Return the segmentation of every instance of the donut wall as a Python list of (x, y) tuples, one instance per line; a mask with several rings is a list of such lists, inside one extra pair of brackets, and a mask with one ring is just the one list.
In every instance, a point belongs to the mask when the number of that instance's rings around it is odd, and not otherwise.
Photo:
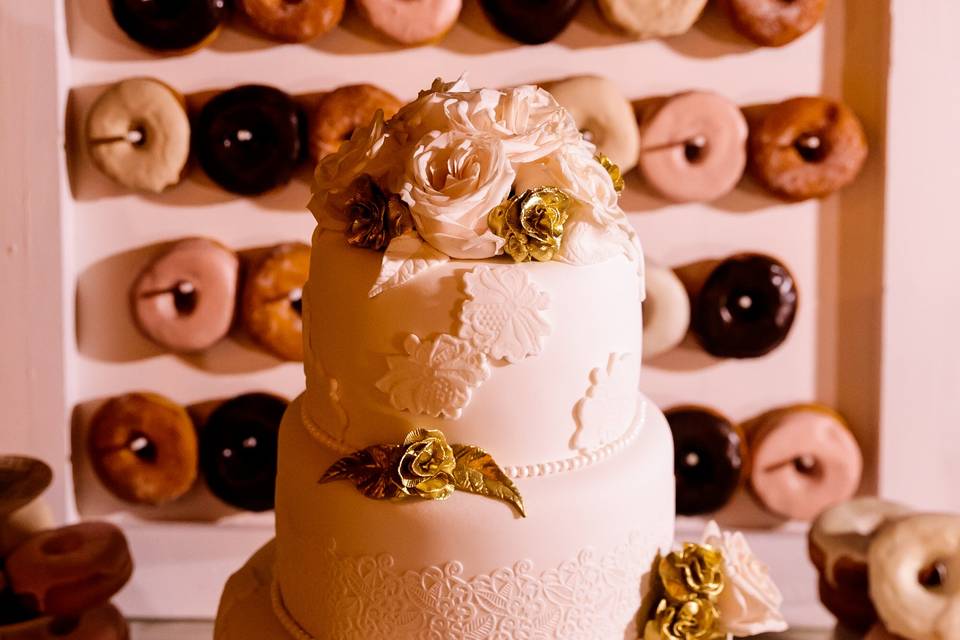
[[(237, 193), (257, 180), (233, 173), (210, 151), (171, 147), (165, 172), (139, 170), (99, 145), (129, 134), (162, 121), (165, 132), (207, 121), (208, 107), (238, 97), (223, 91), (246, 84), (268, 85), (291, 97), (262, 88), (254, 98), (312, 112), (323, 95), (341, 86), (368, 82), (406, 101), (436, 78), (466, 75), (474, 87), (547, 83), (573, 114), (613, 111), (625, 95), (642, 136), (597, 123), (590, 132), (625, 169), (636, 161), (639, 146), (684, 154), (692, 180), (652, 156), (626, 173), (621, 203), (639, 232), (650, 263), (648, 281), (657, 294), (645, 314), (663, 323), (644, 358), (643, 389), (668, 412), (676, 437), (696, 443), (676, 463), (693, 467), (717, 450), (738, 461), (712, 473), (702, 488), (691, 474), (688, 513), (678, 524), (678, 538), (697, 537), (707, 514), (747, 532), (756, 551), (771, 561), (792, 621), (806, 625), (830, 620), (817, 603), (815, 574), (805, 558), (806, 512), (778, 492), (776, 477), (750, 483), (783, 457), (803, 480), (813, 469), (830, 471), (834, 490), (872, 492), (884, 488), (881, 383), (885, 382), (882, 284), (885, 272), (887, 89), (890, 20), (885, 2), (829, 0), (823, 22), (785, 47), (765, 47), (752, 42), (713, 1), (688, 32), (668, 38), (636, 39), (616, 30), (590, 1), (583, 4), (565, 31), (519, 36), (550, 41), (533, 47), (510, 38), (517, 16), (494, 14), (492, 23), (476, 0), (468, 0), (449, 32), (434, 44), (406, 47), (393, 43), (352, 7), (331, 32), (303, 44), (281, 44), (234, 16), (210, 45), (184, 55), (164, 55), (137, 46), (117, 24), (106, 0), (46, 0), (17, 17), (29, 24), (10, 41), (38, 53), (27, 67), (47, 69), (24, 85), (33, 104), (57, 106), (32, 115), (50, 124), (38, 137), (50, 153), (28, 164), (45, 167), (30, 184), (32, 196), (61, 234), (35, 281), (59, 292), (49, 316), (27, 312), (43, 335), (59, 332), (62, 351), (39, 365), (66, 374), (39, 376), (57, 402), (24, 401), (39, 429), (18, 429), (18, 443), (57, 465), (57, 505), (65, 518), (108, 518), (126, 529), (138, 570), (118, 602), (129, 616), (210, 618), (226, 576), (274, 533), (270, 499), (239, 488), (208, 452), (244, 443), (225, 443), (218, 424), (245, 419), (255, 437), (305, 385), (301, 365), (287, 335), (273, 335), (258, 313), (293, 314), (297, 306), (298, 243), (309, 243), (314, 221), (307, 211), (311, 161), (290, 162), (298, 125), (271, 152), (270, 167), (288, 164), (288, 175), (265, 177), (258, 194)], [(123, 464), (90, 456), (90, 441), (111, 448), (103, 424), (124, 423), (126, 412), (141, 407), (201, 433), (198, 444), (146, 438), (140, 448), (162, 446), (183, 464), (183, 473), (147, 495), (125, 493)], [(833, 470), (832, 462), (771, 438), (760, 448), (760, 435), (798, 420), (822, 433), (823, 451), (862, 452), (862, 468)], [(796, 183), (784, 178), (778, 135), (805, 161), (842, 146), (846, 154), (826, 178)], [(221, 300), (187, 336), (166, 334), (162, 314), (196, 303), (195, 285)], [(692, 126), (669, 109), (712, 117), (723, 135), (706, 141), (691, 133), (678, 144), (673, 132)], [(115, 84), (135, 77), (158, 80), (138, 88), (169, 108), (147, 116)], [(746, 341), (730, 337), (720, 298), (737, 300), (732, 313), (752, 328)], [(184, 288), (181, 275), (202, 260), (209, 277)], [(825, 96), (837, 103), (781, 103), (797, 96)], [(602, 76), (606, 81), (556, 82), (579, 75)], [(244, 459), (252, 465), (272, 452), (260, 448)], [(865, 160), (856, 144), (862, 136), (871, 150)], [(829, 135), (808, 136), (830, 121)], [(740, 283), (744, 278), (758, 278), (745, 294)], [(775, 319), (752, 325), (758, 313)]]

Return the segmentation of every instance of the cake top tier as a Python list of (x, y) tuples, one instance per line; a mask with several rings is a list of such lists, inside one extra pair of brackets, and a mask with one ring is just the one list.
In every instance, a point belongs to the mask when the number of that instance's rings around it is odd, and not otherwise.
[(518, 262), (555, 260), (574, 265), (598, 264), (618, 255), (642, 265), (640, 242), (617, 201), (623, 185), (619, 169), (583, 138), (572, 118), (547, 91), (534, 86), (471, 90), (463, 79), (450, 84), (438, 80), (386, 123), (380, 113), (318, 166), (311, 208), (321, 229), (343, 231), (350, 245), (385, 252), (380, 271), (370, 291), (371, 297), (408, 282), (425, 271), (454, 259), (480, 260), (506, 254)]

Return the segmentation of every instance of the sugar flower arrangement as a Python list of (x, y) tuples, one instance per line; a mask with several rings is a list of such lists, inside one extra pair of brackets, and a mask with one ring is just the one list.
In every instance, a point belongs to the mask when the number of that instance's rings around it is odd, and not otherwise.
[(744, 536), (739, 532), (722, 532), (715, 522), (709, 522), (700, 544), (686, 543), (682, 548), (658, 559), (652, 579), (650, 611), (642, 619), (643, 640), (709, 640), (756, 635), (762, 633), (785, 631), (787, 625), (780, 611), (783, 600), (782, 595), (770, 576), (768, 567), (753, 554)]
[(619, 169), (581, 135), (571, 116), (545, 91), (532, 85), (503, 90), (471, 90), (463, 79), (448, 84), (438, 80), (386, 123), (379, 112), (368, 127), (358, 129), (338, 152), (324, 159), (317, 168), (311, 207), (321, 229), (344, 232), (350, 245), (384, 252), (381, 270), (370, 297), (409, 281), (426, 270), (454, 259), (484, 259), (506, 254), (518, 262), (558, 260), (573, 265), (593, 264), (621, 255), (642, 265), (640, 244), (617, 200), (623, 184)]

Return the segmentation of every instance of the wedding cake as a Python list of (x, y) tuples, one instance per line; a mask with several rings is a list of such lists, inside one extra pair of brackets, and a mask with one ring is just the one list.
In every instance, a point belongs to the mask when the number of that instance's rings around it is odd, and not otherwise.
[(658, 552), (669, 552), (675, 527), (672, 438), (661, 412), (638, 391), (644, 287), (642, 248), (619, 203), (620, 171), (583, 138), (571, 118), (546, 91), (535, 87), (471, 91), (464, 82), (436, 83), (387, 122), (378, 117), (319, 165), (311, 208), (317, 219), (309, 283), (304, 292), (306, 392), (291, 405), (281, 426), (276, 501), (276, 537), (228, 582), (221, 604), (215, 637), (226, 640), (273, 639), (361, 640), (529, 638), (620, 640), (637, 637), (640, 601)]

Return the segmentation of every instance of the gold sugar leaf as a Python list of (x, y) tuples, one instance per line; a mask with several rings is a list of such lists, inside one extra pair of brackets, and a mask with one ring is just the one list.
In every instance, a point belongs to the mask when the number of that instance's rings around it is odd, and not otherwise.
[(480, 448), (468, 445), (452, 445), (457, 465), (452, 472), (456, 489), (466, 491), (483, 496), (494, 498), (507, 502), (514, 506), (521, 516), (526, 516), (522, 497), (511, 479), (505, 475), (489, 453)]
[(324, 474), (319, 482), (324, 483), (345, 480), (352, 482), (365, 497), (381, 500), (399, 499), (406, 496), (404, 489), (395, 479), (397, 459), (404, 447), (400, 445), (374, 445), (342, 458), (333, 464)]

